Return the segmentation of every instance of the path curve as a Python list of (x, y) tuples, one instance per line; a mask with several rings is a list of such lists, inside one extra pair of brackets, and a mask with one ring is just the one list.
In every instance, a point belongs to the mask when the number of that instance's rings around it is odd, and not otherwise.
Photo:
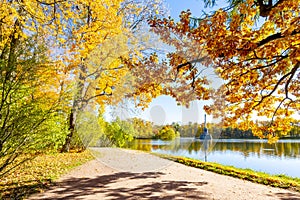
[[(69, 199), (106, 200), (121, 200), (125, 199), (134, 200), (138, 200), (142, 199), (149, 200), (155, 200), (159, 199), (168, 200), (174, 199), (178, 200), (195, 199), (245, 200), (249, 200), (253, 199), (258, 200), (287, 200), (291, 199), (296, 200), (300, 200), (300, 193), (253, 183), (251, 182), (227, 176), (221, 175), (195, 168), (190, 167), (177, 163), (165, 160), (146, 153), (130, 150), (122, 151), (110, 148), (102, 151), (103, 157), (108, 156), (121, 156), (120, 164), (128, 167), (128, 171), (123, 167), (119, 169), (107, 166), (107, 161), (103, 162), (96, 159), (76, 168), (58, 180), (57, 184), (43, 193), (32, 195), (28, 200), (47, 199)], [(153, 170), (136, 172), (135, 168), (131, 168), (134, 171), (129, 171), (130, 167), (135, 166), (133, 160), (146, 164), (153, 163), (157, 166), (165, 166), (156, 171)], [(143, 170), (148, 169), (145, 166)]]

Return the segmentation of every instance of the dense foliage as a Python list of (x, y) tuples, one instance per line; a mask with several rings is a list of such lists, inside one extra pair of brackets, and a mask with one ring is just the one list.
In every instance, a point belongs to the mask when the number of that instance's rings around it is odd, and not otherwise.
[[(295, 119), (295, 114), (299, 114), (299, 71), (300, 67), (299, 56), (299, 10), (299, 1), (272, 0), (268, 1), (260, 0), (245, 0), (237, 1), (233, 0), (227, 9), (219, 9), (215, 12), (202, 18), (192, 17), (192, 13), (188, 10), (181, 13), (179, 23), (170, 18), (158, 18), (148, 21), (153, 31), (158, 34), (165, 43), (174, 47), (175, 51), (169, 53), (166, 60), (158, 62), (158, 55), (152, 54), (149, 59), (137, 65), (148, 64), (149, 60), (153, 60), (163, 68), (171, 65), (172, 69), (160, 82), (164, 89), (163, 93), (173, 96), (179, 102), (185, 105), (194, 99), (203, 100), (214, 99), (214, 105), (204, 107), (207, 113), (212, 114), (217, 117), (222, 117), (224, 126), (234, 126), (244, 130), (251, 129), (255, 135), (262, 138), (277, 139), (278, 133), (287, 134), (291, 129), (291, 124)], [(205, 69), (212, 67), (215, 71), (216, 75), (223, 80), (222, 86), (213, 90), (210, 85)], [(257, 117), (266, 117), (270, 123), (256, 123)], [(215, 1), (205, 1), (209, 4)]]
[[(139, 44), (139, 35), (149, 16), (160, 16), (163, 12), (163, 6), (160, 1), (147, 2), (142, 0), (130, 1), (125, 0), (99, 1), (74, 0), (70, 1), (45, 1), (28, 0), (24, 1), (1, 1), (0, 6), (0, 158), (0, 177), (31, 157), (21, 155), (25, 153), (35, 154), (46, 151), (69, 151), (72, 146), (81, 148), (85, 145), (89, 145), (100, 137), (103, 128), (97, 123), (97, 117), (93, 116), (94, 112), (102, 112), (106, 104), (117, 104), (131, 87), (127, 87), (130, 69), (121, 62), (123, 58), (134, 58), (140, 55), (140, 49), (145, 47)], [(117, 141), (118, 146), (123, 144)], [(19, 156), (25, 159), (17, 159)]]
[(54, 150), (61, 147), (67, 134), (66, 117), (65, 113), (59, 111), (65, 108), (62, 99), (67, 97), (67, 93), (61, 93), (59, 75), (58, 71), (60, 67), (59, 63), (52, 62), (48, 59), (46, 54), (47, 48), (39, 42), (41, 38), (34, 34), (32, 37), (24, 38), (18, 40), (18, 36), (13, 39), (6, 45), (1, 53), (0, 60), (0, 82), (0, 94), (1, 98), (0, 103), (0, 157), (4, 159), (0, 159), (0, 177), (10, 170), (6, 169), (8, 165), (13, 168), (24, 161), (15, 159), (22, 153), (34, 153), (46, 150)]

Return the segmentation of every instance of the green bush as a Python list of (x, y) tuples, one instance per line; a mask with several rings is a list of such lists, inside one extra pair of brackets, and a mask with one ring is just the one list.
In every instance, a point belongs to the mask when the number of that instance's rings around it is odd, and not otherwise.
[(162, 140), (171, 140), (175, 139), (177, 135), (172, 127), (168, 126), (164, 126), (158, 133), (157, 138), (161, 139)]
[(114, 122), (108, 123), (107, 123), (105, 131), (105, 135), (109, 140), (111, 145), (119, 147), (123, 147), (127, 142), (131, 142), (133, 140), (133, 136), (135, 133), (135, 131), (132, 124), (129, 122), (120, 120), (118, 117)]

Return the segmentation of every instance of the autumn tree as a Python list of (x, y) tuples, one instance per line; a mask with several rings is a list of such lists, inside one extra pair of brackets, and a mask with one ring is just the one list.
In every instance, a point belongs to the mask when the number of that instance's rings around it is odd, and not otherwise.
[(100, 105), (100, 109), (104, 109), (105, 105), (111, 104), (114, 105), (121, 101), (132, 88), (132, 69), (123, 62), (124, 58), (131, 59), (138, 59), (142, 57), (141, 52), (145, 47), (139, 44), (140, 39), (138, 36), (142, 25), (149, 16), (160, 14), (155, 12), (159, 10), (158, 6), (160, 1), (149, 2), (145, 1), (124, 1), (116, 0), (115, 2), (109, 1), (105, 4), (96, 2), (84, 4), (79, 8), (83, 13), (84, 18), (81, 19), (84, 26), (78, 24), (78, 30), (69, 37), (74, 40), (74, 44), (70, 50), (71, 57), (65, 59), (70, 62), (69, 67), (74, 69), (76, 86), (69, 120), (69, 133), (62, 151), (69, 151), (71, 140), (75, 132), (77, 114), (90, 106)]
[[(129, 53), (135, 44), (128, 45), (128, 36), (132, 35), (130, 31), (139, 29), (139, 22), (145, 20), (147, 15), (157, 15), (156, 10), (157, 1), (143, 5), (131, 5), (136, 1), (86, 1), (82, 0), (66, 1), (33, 1), (5, 1), (0, 3), (0, 34), (1, 98), (0, 119), (1, 131), (0, 143), (1, 157), (5, 157), (4, 162), (1, 161), (0, 171), (12, 163), (14, 168), (17, 156), (22, 153), (32, 151), (43, 150), (47, 147), (54, 149), (61, 147), (63, 139), (66, 139), (62, 150), (67, 151), (76, 128), (78, 110), (92, 109), (99, 105), (102, 110), (104, 105), (118, 100), (117, 95), (112, 98), (112, 89), (117, 93), (125, 88), (129, 68), (122, 66), (120, 56), (129, 57)], [(137, 14), (135, 18), (129, 22), (126, 17), (130, 18), (131, 14)], [(79, 129), (87, 122), (83, 120), (79, 125)], [(80, 117), (81, 120), (86, 117)]]
[[(14, 39), (10, 39), (1, 53), (0, 64), (0, 126), (0, 177), (6, 173), (31, 157), (19, 158), (23, 153), (36, 153), (51, 149), (56, 150), (60, 147), (67, 133), (66, 124), (65, 125), (66, 116), (58, 111), (63, 109), (64, 105), (61, 99), (65, 97), (60, 88), (59, 73), (60, 63), (48, 61), (47, 50), (38, 40), (42, 39), (35, 35), (25, 39), (18, 36), (13, 36)], [(52, 79), (53, 76), (59, 79)]]
[(62, 28), (59, 24), (60, 20), (57, 20), (58, 13), (54, 12), (50, 12), (47, 8), (51, 8), (59, 12), (59, 9), (55, 3), (48, 3), (32, 1), (19, 2), (13, 1), (0, 2), (0, 16), (1, 20), (0, 25), (0, 52), (1, 78), (0, 92), (1, 96), (0, 115), (0, 153), (1, 159), (0, 168), (1, 176), (26, 160), (17, 157), (25, 153), (36, 153), (51, 149), (56, 150), (61, 146), (67, 132), (66, 125), (66, 117), (65, 112), (68, 108), (68, 88), (64, 64), (60, 61), (51, 59), (50, 53), (51, 47), (49, 43), (46, 48), (45, 42), (56, 35), (50, 35), (55, 32), (58, 40)]
[[(159, 34), (166, 43), (175, 47), (176, 51), (168, 54), (167, 64), (173, 68), (170, 77), (182, 87), (189, 86), (185, 92), (174, 93), (172, 89), (166, 89), (165, 93), (173, 96), (180, 102), (190, 101), (183, 96), (188, 91), (194, 94), (193, 99), (203, 100), (216, 98), (214, 105), (205, 107), (206, 112), (218, 116), (223, 116), (224, 125), (237, 127), (243, 130), (251, 129), (255, 135), (262, 138), (277, 139), (277, 130), (284, 134), (290, 132), (293, 115), (299, 111), (300, 90), (299, 78), (300, 74), (299, 45), (300, 34), (299, 1), (273, 0), (269, 1), (258, 0), (230, 1), (231, 5), (226, 9), (221, 9), (203, 18), (194, 18), (189, 10), (181, 13), (179, 23), (170, 18), (149, 20), (149, 23), (155, 33)], [(208, 78), (202, 73), (200, 67), (213, 68), (220, 78), (224, 80), (224, 84), (219, 89), (212, 91), (207, 85)], [(263, 116), (269, 118), (269, 123), (265, 125), (254, 122), (257, 116)]]
[[(61, 147), (67, 133), (66, 124), (67, 114), (69, 110), (69, 101), (68, 88), (70, 71), (65, 63), (55, 60), (50, 59), (51, 40), (58, 39), (60, 44), (64, 44), (66, 36), (62, 36), (66, 33), (64, 20), (69, 20), (73, 17), (72, 12), (77, 12), (73, 6), (67, 2), (62, 3), (29, 1), (23, 2), (9, 1), (0, 3), (1, 16), (0, 31), (0, 47), (1, 81), (0, 92), (1, 96), (0, 115), (0, 153), (1, 159), (0, 168), (1, 176), (28, 159), (17, 158), (24, 153), (35, 153), (50, 149), (56, 150)], [(49, 42), (47, 48), (45, 48), (45, 42)], [(60, 18), (63, 14), (64, 18)], [(69, 21), (69, 24), (74, 24)]]

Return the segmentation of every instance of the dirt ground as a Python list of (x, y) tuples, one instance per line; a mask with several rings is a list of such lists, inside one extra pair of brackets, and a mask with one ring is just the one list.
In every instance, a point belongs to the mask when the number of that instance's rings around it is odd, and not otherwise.
[(118, 200), (127, 199), (134, 200), (146, 199), (153, 200), (161, 199), (168, 200), (175, 199), (179, 200), (192, 199), (201, 199), (248, 200), (252, 199), (259, 200), (273, 200), (277, 199), (284, 200), (300, 200), (300, 193), (290, 191), (271, 187), (250, 182), (235, 178), (217, 174), (199, 169), (185, 166), (180, 164), (165, 160), (149, 154), (135, 151), (106, 148), (101, 149), (94, 149), (96, 159), (85, 164), (75, 169), (58, 180), (57, 184), (45, 192), (33, 195), (27, 198), (31, 200), (44, 199), (73, 199), (104, 200), (109, 199)]

